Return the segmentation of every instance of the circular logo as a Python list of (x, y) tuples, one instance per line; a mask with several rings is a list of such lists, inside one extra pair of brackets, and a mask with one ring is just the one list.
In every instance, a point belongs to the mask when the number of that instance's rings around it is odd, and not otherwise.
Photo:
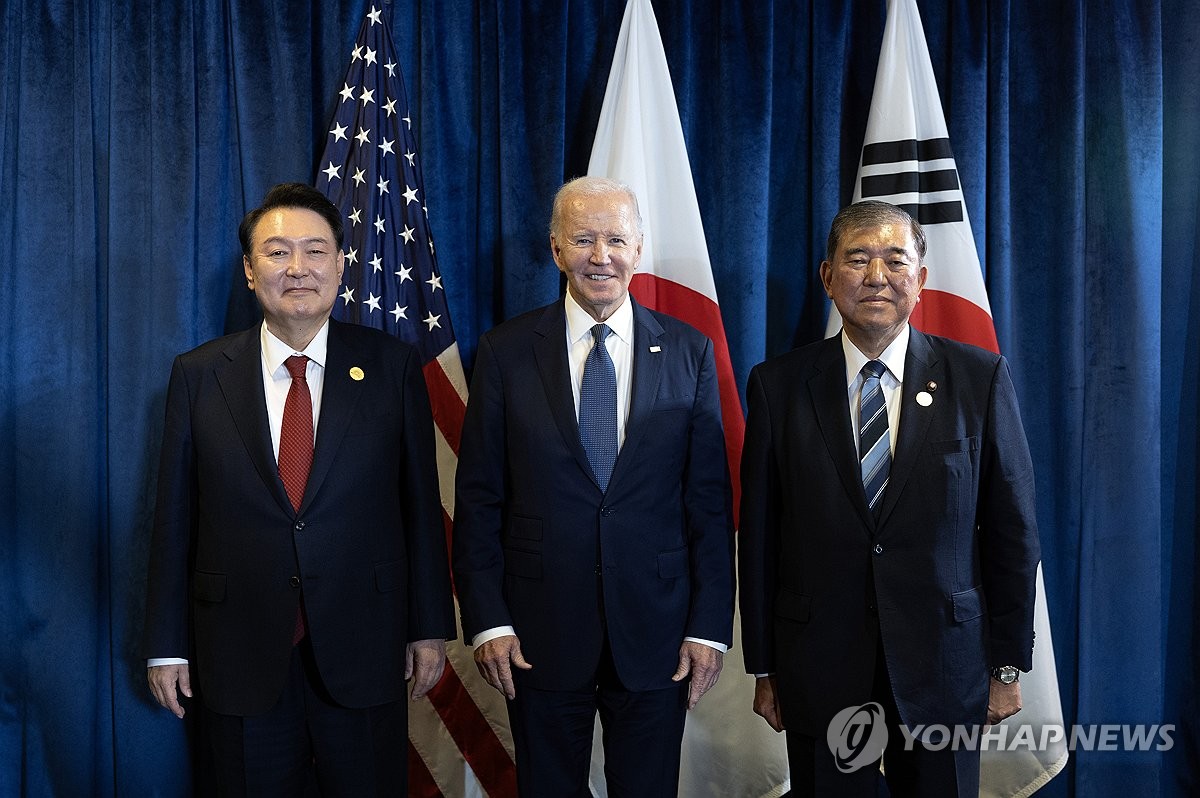
[(832, 718), (827, 730), (827, 743), (834, 757), (838, 770), (844, 773), (851, 773), (882, 758), (888, 737), (883, 708), (878, 703), (870, 702), (860, 706), (843, 709)]

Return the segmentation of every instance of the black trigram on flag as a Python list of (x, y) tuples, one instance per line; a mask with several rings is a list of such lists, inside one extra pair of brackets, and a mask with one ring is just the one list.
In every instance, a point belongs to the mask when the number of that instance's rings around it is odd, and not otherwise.
[[(913, 203), (894, 202), (923, 225), (964, 221), (961, 189), (948, 137), (923, 140), (911, 139), (868, 144), (863, 147), (862, 158), (861, 199), (886, 199), (893, 196), (917, 193), (923, 196), (941, 192), (956, 192), (956, 199)], [(936, 161), (948, 162), (948, 168), (923, 169), (923, 164)], [(881, 173), (868, 167), (894, 165), (897, 170)]]

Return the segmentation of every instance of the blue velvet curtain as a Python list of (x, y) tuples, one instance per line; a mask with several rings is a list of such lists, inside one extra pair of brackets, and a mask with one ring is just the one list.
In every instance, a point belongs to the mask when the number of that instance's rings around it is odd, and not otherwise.
[[(0, 722), (0, 795), (185, 795), (191, 788), (187, 724), (152, 706), (136, 651), (165, 387), (172, 355), (256, 319), (240, 275), (236, 223), (274, 182), (311, 179), (365, 1), (7, 0), (0, 8)], [(1161, 753), (1079, 752), (1046, 795), (1185, 795), (1200, 792), (1197, 514), (1200, 263), (1200, 21), (1187, 0), (919, 0), (1002, 345), (1010, 359), (1034, 453), (1047, 589), (1067, 722), (1176, 724), (1173, 749)], [(851, 194), (884, 25), (884, 2), (654, 0), (691, 158), (736, 375), (741, 383), (755, 362), (821, 336), (827, 307), (815, 275), (829, 219)], [(399, 48), (425, 173), (429, 212), (460, 346), (469, 367), (478, 333), (561, 292), (545, 235), (551, 196), (563, 179), (585, 172), (624, 0), (396, 0), (383, 6)]]

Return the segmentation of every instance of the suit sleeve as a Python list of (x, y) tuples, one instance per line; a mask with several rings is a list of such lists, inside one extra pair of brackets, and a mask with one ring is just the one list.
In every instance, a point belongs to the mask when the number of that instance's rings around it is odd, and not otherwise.
[(480, 340), (463, 427), (456, 478), (455, 517), (453, 543), (453, 569), (462, 617), (464, 637), (468, 644), (477, 633), (491, 628), (514, 625), (503, 595), (504, 561), (501, 540), (506, 490), (506, 425), (502, 375), (490, 339), (485, 335)]
[(688, 527), (692, 594), (686, 637), (724, 642), (731, 647), (735, 578), (733, 560), (733, 536), (732, 503), (719, 394), (712, 343), (706, 338), (698, 378), (683, 487), (683, 504)]
[(454, 639), (456, 635), (447, 548), (437, 473), (432, 414), (425, 381), (416, 350), (410, 349), (402, 375), (404, 439), (406, 443), (402, 448), (401, 481), (402, 511), (406, 540), (410, 588), (408, 598), (408, 642), (430, 639)]
[(1014, 665), (1028, 672), (1032, 667), (1036, 573), (1040, 552), (1035, 510), (1035, 492), (1032, 463), (1007, 362), (1001, 357), (994, 372), (989, 401), (989, 417), (981, 454), (980, 489), (977, 522), (981, 543), (981, 566), (990, 624), (989, 657), (991, 666)]
[(741, 501), (738, 557), (742, 635), (745, 667), (748, 673), (770, 673), (776, 671), (772, 630), (773, 608), (777, 587), (780, 482), (772, 442), (770, 409), (758, 367), (751, 372), (747, 387), (748, 415), (741, 465), (742, 497)]
[(176, 357), (168, 386), (166, 413), (158, 474), (156, 506), (150, 546), (146, 616), (142, 642), (142, 655), (146, 658), (189, 658), (190, 636), (188, 593), (188, 558), (196, 522), (196, 468), (193, 454), (190, 404), (186, 373), (181, 359)]

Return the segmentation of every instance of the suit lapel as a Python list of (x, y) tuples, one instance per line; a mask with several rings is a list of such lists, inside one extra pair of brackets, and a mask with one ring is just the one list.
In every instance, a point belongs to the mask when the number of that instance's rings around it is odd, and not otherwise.
[(810, 379), (808, 385), (815, 414), (828, 451), (845, 489), (861, 519), (868, 529), (874, 529), (876, 524), (867, 504), (849, 414), (848, 386), (846, 380), (845, 362), (840, 335), (825, 340), (816, 363), (815, 373)]
[(301, 513), (309, 506), (329, 472), (363, 392), (366, 380), (354, 380), (349, 375), (350, 369), (358, 365), (369, 378), (373, 371), (371, 359), (363, 352), (353, 349), (342, 333), (343, 328), (337, 321), (331, 320), (330, 325), (320, 412), (312, 466), (301, 507)]
[[(637, 446), (644, 437), (658, 392), (658, 387), (665, 359), (674, 355), (663, 342), (665, 331), (652, 314), (631, 298), (634, 317), (634, 335), (631, 344), (632, 369), (630, 407), (626, 422), (626, 434), (615, 464), (610, 487), (625, 463), (634, 458)], [(660, 346), (659, 352), (650, 352), (651, 346)]]
[(939, 386), (944, 384), (944, 365), (938, 360), (925, 335), (910, 327), (909, 344), (905, 360), (904, 377), (901, 394), (901, 410), (897, 442), (888, 483), (880, 510), (880, 525), (884, 524), (895, 506), (918, 460), (918, 455), (923, 446), (934, 415), (937, 402), (927, 407), (916, 403), (916, 394), (927, 389), (927, 385), (931, 380)]
[(595, 478), (580, 439), (578, 420), (576, 416), (566, 344), (565, 309), (561, 299), (546, 308), (534, 329), (535, 337), (533, 347), (536, 363), (549, 408), (565, 444), (575, 457), (583, 471), (595, 482)]
[(291, 515), (292, 507), (278, 473), (278, 466), (274, 456), (264, 390), (261, 354), (260, 327), (255, 327), (236, 337), (224, 351), (227, 361), (213, 370), (241, 440), (260, 477), (280, 506)]

